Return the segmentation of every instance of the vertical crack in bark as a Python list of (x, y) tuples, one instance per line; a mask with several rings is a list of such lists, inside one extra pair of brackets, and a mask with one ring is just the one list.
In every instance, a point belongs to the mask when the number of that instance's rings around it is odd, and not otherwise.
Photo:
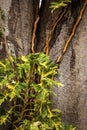
[(70, 70), (72, 71), (74, 69), (75, 65), (75, 60), (76, 58), (75, 51), (72, 46), (72, 51), (70, 63)]
[[(53, 0), (43, 0), (42, 3), (41, 7), (39, 11), (40, 20), (38, 24), (37, 32), (36, 36), (37, 35), (36, 50), (39, 51), (43, 51), (44, 46), (45, 46), (46, 32), (47, 27), (49, 23), (49, 21), (52, 21), (53, 18), (52, 17), (54, 16), (52, 15), (49, 7), (50, 6), (50, 2)], [(51, 20), (50, 18), (51, 18), (52, 18)]]

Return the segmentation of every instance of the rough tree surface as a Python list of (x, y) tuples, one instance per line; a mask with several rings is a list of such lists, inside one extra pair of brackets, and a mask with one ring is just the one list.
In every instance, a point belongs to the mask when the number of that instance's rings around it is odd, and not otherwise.
[[(65, 55), (64, 56), (59, 68), (60, 75), (58, 79), (59, 80), (64, 84), (64, 88), (60, 88), (56, 90), (55, 86), (54, 88), (55, 93), (56, 92), (58, 96), (56, 97), (52, 97), (53, 101), (53, 106), (62, 110), (64, 122), (72, 124), (76, 124), (77, 130), (87, 130), (87, 8), (86, 8), (83, 15), (82, 19), (76, 30), (75, 34), (71, 42)], [(31, 52), (31, 42), (34, 25), (34, 22), (37, 16), (37, 4), (39, 0), (0, 0), (0, 7), (2, 11), (3, 9), (4, 14), (4, 18), (3, 20), (0, 16), (0, 28), (1, 30), (5, 29), (5, 33), (4, 34), (7, 40), (8, 45), (9, 47), (9, 51), (13, 53), (13, 55), (20, 55), (25, 54), (25, 55)], [(37, 28), (36, 34), (35, 47), (36, 51), (43, 51), (45, 46), (46, 40), (46, 36), (49, 32), (51, 41), (50, 42), (50, 49), (49, 54), (51, 58), (54, 62), (60, 54), (65, 43), (69, 37), (69, 36), (78, 16), (84, 2), (84, 0), (79, 0), (79, 2), (75, 3), (74, 3), (68, 7), (66, 12), (61, 20), (57, 25), (53, 33), (52, 32), (52, 24), (55, 23), (56, 18), (58, 18), (59, 14), (63, 12), (63, 8), (56, 10), (52, 15), (49, 8), (50, 4), (51, 1), (56, 1), (58, 0), (43, 0), (42, 3), (41, 10), (40, 8), (39, 13), (40, 19)], [(0, 39), (0, 58), (4, 58), (6, 55), (4, 40)], [(8, 126), (5, 127), (1, 128), (0, 129), (1, 130), (9, 130)]]

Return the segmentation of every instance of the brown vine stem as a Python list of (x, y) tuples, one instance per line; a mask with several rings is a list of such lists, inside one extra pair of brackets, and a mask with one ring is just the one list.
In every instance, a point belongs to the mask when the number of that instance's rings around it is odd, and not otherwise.
[[(61, 12), (53, 23), (49, 30), (46, 31), (46, 41), (45, 45), (44, 50), (46, 54), (47, 55), (48, 55), (50, 47), (49, 49), (49, 45), (53, 35), (53, 33), (56, 27), (60, 21), (63, 17), (67, 9), (67, 8), (66, 6), (64, 10), (61, 15)], [(60, 14), (60, 18), (59, 16)]]
[(63, 56), (66, 52), (69, 45), (74, 35), (78, 25), (79, 25), (80, 22), (84, 12), (87, 5), (87, 0), (85, 0), (85, 1), (79, 15), (76, 22), (73, 27), (72, 31), (67, 41), (64, 46), (63, 50), (59, 57), (57, 58), (56, 63), (60, 63), (62, 61), (63, 57)]
[(35, 53), (35, 41), (36, 35), (37, 25), (40, 19), (39, 14), (39, 0), (36, 0), (36, 11), (35, 9), (36, 12), (34, 24), (32, 38), (32, 42), (31, 40), (32, 43), (31, 48), (31, 52), (34, 53)]
[(36, 35), (37, 25), (39, 21), (40, 17), (38, 15), (34, 23), (34, 27), (32, 37), (32, 45), (31, 49), (32, 53), (35, 53), (34, 44), (35, 46), (35, 39)]
[(63, 12), (61, 12), (63, 13), (59, 15), (61, 16), (57, 18), (55, 22), (54, 22), (52, 26), (54, 28), (51, 30), (54, 30), (58, 23), (59, 21), (60, 23), (60, 21), (63, 17), (64, 15), (67, 10), (67, 6), (66, 6)]

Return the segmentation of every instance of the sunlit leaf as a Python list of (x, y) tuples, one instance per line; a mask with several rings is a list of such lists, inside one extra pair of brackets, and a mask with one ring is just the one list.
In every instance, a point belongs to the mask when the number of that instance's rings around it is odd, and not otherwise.
[(51, 2), (50, 8), (52, 9), (51, 12), (53, 13), (54, 10), (59, 8), (67, 6), (67, 4), (71, 2), (71, 0), (58, 0), (58, 2)]
[(0, 65), (5, 68), (6, 67), (0, 60)]
[(29, 60), (25, 57), (27, 56), (23, 56), (21, 57), (22, 61), (27, 62)]
[(61, 112), (59, 109), (55, 109), (51, 108), (52, 102), (50, 99), (50, 95), (56, 95), (52, 88), (54, 86), (63, 86), (63, 84), (57, 81), (57, 78), (55, 81), (55, 75), (59, 74), (58, 73), (58, 67), (50, 60), (49, 56), (48, 56), (41, 52), (42, 53), (31, 53), (27, 56), (15, 57), (11, 57), (14, 65), (12, 68), (8, 59), (7, 58), (4, 62), (0, 61), (0, 105), (4, 106), (2, 105), (7, 101), (9, 102), (8, 106), (9, 106), (5, 111), (1, 113), (0, 120), (0, 126), (4, 123), (8, 123), (8, 121), (11, 121), (11, 115), (14, 116), (15, 121), (13, 121), (15, 128), (12, 129), (19, 130), (54, 130), (52, 129), (60, 130), (59, 128), (63, 129), (61, 128), (67, 128), (67, 130), (74, 130), (74, 127), (73, 127), (69, 125), (68, 127), (64, 125), (61, 121)]

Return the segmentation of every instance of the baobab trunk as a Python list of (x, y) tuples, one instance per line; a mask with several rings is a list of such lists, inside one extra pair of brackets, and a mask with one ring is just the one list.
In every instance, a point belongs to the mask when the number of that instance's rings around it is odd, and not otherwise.
[[(18, 56), (19, 55), (26, 55), (31, 52), (32, 44), (32, 37), (33, 33), (36, 35), (34, 43), (34, 48), (36, 52), (42, 51), (45, 52), (50, 55), (51, 59), (55, 62), (62, 52), (63, 49), (65, 44), (69, 38), (72, 32), (72, 30), (79, 16), (80, 12), (83, 7), (85, 0), (80, 0), (75, 3), (75, 1), (67, 7), (56, 10), (52, 14), (50, 8), (49, 10), (50, 2), (53, 1), (58, 1), (56, 0), (43, 0), (41, 8), (40, 8), (38, 12), (38, 6), (39, 0), (0, 0), (0, 6), (4, 13), (4, 18), (1, 17), (0, 24), (1, 30), (5, 29), (4, 35), (5, 35), (8, 46), (9, 52), (10, 52), (14, 55)], [(64, 53), (63, 58), (59, 66), (59, 77), (55, 77), (59, 80), (64, 84), (63, 88), (54, 89), (57, 95), (57, 97), (52, 97), (53, 103), (53, 107), (61, 109), (63, 114), (63, 121), (68, 124), (72, 124), (76, 125), (77, 129), (78, 130), (87, 130), (87, 55), (87, 43), (86, 45), (87, 39), (87, 9), (86, 7), (82, 16), (81, 15), (82, 18), (77, 26), (72, 39), (65, 54)], [(3, 41), (1, 38), (0, 49), (0, 58), (5, 58), (7, 54), (6, 55), (6, 50), (4, 42), (4, 38)], [(37, 20), (38, 14), (40, 19), (38, 20), (38, 24), (34, 25), (36, 18)], [(33, 32), (35, 29), (33, 28), (36, 28), (35, 32)], [(4, 128), (4, 130), (7, 130), (7, 128)]]

